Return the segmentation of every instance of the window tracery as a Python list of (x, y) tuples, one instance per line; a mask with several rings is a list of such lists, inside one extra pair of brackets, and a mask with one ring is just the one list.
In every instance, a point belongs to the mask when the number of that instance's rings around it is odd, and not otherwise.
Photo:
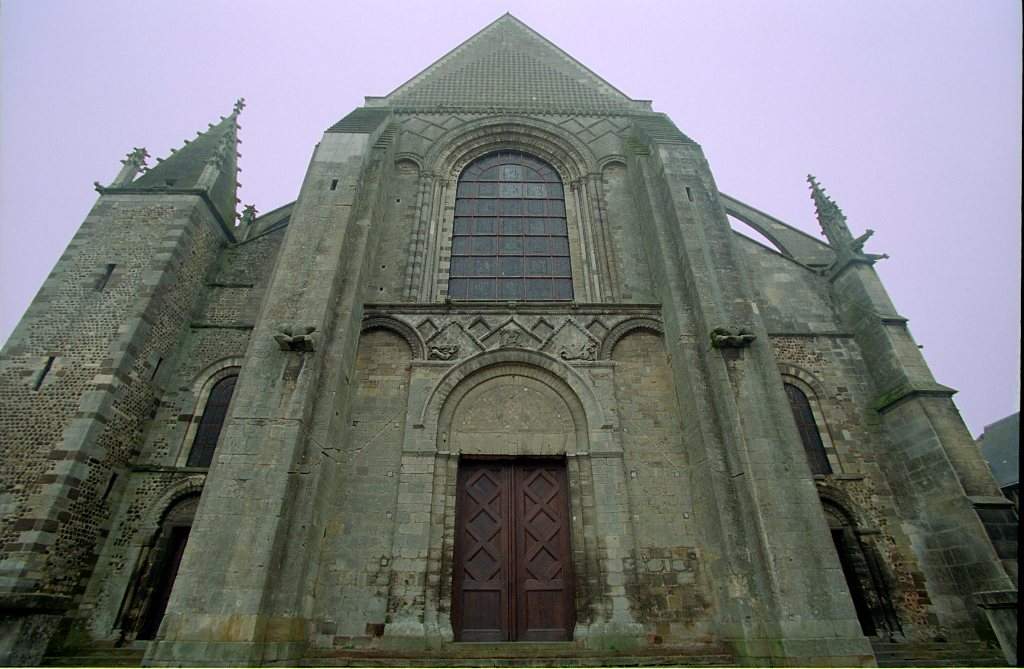
[(572, 277), (563, 185), (557, 172), (548, 164), (530, 155), (516, 151), (499, 151), (477, 159), (463, 170), (457, 186), (448, 292), (449, 298), (461, 300), (573, 300)]

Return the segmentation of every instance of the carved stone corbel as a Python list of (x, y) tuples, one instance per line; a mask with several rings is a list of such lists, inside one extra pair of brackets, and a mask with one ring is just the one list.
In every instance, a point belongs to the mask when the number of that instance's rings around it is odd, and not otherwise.
[(300, 328), (284, 327), (279, 334), (274, 335), (274, 339), (282, 351), (307, 352), (314, 352), (317, 348), (319, 338), (319, 334), (314, 326), (307, 326)]
[(712, 330), (710, 334), (711, 345), (715, 348), (743, 348), (748, 346), (756, 339), (756, 335), (743, 328), (735, 328), (717, 327)]

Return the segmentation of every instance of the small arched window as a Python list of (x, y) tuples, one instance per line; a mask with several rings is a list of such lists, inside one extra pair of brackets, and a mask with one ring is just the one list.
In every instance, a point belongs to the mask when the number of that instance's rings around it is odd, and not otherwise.
[(830, 474), (832, 471), (810, 403), (804, 392), (796, 386), (786, 383), (784, 386), (812, 473), (813, 474)]
[(460, 300), (571, 300), (573, 295), (563, 187), (558, 174), (551, 166), (529, 155), (514, 151), (503, 151), (485, 156), (471, 163), (461, 174), (457, 188), (448, 297)]
[(224, 423), (237, 380), (237, 375), (230, 375), (221, 379), (212, 387), (205, 406), (187, 462), (188, 467), (209, 467)]

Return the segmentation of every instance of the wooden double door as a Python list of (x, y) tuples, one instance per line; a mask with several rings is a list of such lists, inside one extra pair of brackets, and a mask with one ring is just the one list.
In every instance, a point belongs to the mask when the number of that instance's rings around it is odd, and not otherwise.
[(570, 641), (575, 621), (567, 481), (564, 460), (462, 460), (459, 467), (457, 499), (452, 619), (456, 641)]

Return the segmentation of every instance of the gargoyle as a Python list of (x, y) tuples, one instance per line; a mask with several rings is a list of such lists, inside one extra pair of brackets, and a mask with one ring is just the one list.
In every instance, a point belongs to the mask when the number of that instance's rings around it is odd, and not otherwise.
[(714, 348), (741, 348), (749, 346), (756, 338), (755, 334), (751, 333), (744, 329), (737, 329), (734, 331), (728, 328), (719, 327), (712, 330), (710, 334), (711, 343)]
[(274, 338), (281, 350), (286, 351), (311, 352), (316, 350), (319, 337), (315, 326), (306, 326), (301, 328), (284, 327), (279, 334), (274, 335)]

